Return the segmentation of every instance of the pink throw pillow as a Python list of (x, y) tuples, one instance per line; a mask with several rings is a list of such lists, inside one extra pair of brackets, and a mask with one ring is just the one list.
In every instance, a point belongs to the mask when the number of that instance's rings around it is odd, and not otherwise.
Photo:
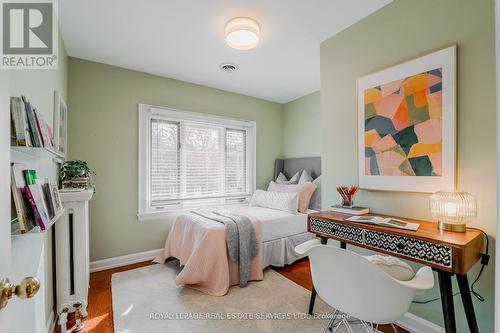
[(317, 187), (317, 185), (313, 183), (293, 184), (279, 184), (273, 181), (271, 181), (268, 187), (268, 191), (275, 192), (286, 192), (299, 193), (299, 209), (298, 209), (300, 213), (306, 213), (308, 209), (310, 202), (312, 196)]

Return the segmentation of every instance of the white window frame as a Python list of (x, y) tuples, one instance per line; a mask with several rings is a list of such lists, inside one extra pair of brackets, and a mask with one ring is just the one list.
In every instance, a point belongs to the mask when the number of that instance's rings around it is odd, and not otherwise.
[(238, 129), (245, 129), (248, 135), (247, 164), (249, 179), (249, 195), (237, 197), (246, 197), (252, 195), (256, 188), (256, 123), (253, 121), (240, 120), (227, 117), (174, 109), (145, 104), (138, 104), (138, 203), (138, 217), (140, 221), (157, 219), (164, 217), (172, 217), (186, 210), (191, 210), (197, 207), (190, 206), (187, 208), (183, 207), (183, 203), (190, 200), (183, 200), (181, 204), (167, 207), (153, 207), (151, 204), (150, 190), (151, 132), (151, 120), (153, 117), (173, 121), (190, 121), (206, 123)]

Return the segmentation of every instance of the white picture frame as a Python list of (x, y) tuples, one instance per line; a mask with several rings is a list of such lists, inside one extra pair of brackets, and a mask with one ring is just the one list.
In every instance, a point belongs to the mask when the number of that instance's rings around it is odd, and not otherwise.
[[(363, 189), (372, 190), (397, 191), (431, 193), (441, 190), (452, 191), (456, 189), (456, 45), (441, 50), (371, 74), (358, 79), (357, 86), (358, 132), (358, 173), (359, 187)], [(442, 76), (441, 87), (442, 96), (441, 101), (442, 105), (441, 132), (442, 137), (440, 158), (441, 162), (439, 175), (385, 175), (380, 175), (380, 171), (376, 160), (377, 167), (372, 170), (371, 157), (377, 153), (373, 150), (369, 153), (365, 153), (365, 148), (371, 149), (365, 145), (367, 119), (364, 114), (369, 112), (365, 105), (365, 90), (377, 88), (388, 83), (394, 83), (395, 81), (407, 79), (416, 75), (430, 72), (440, 68)], [(382, 158), (376, 155), (375, 159)]]
[(67, 106), (62, 96), (58, 91), (54, 91), (54, 100), (53, 129), (53, 135), (54, 149), (58, 152), (65, 157), (67, 156), (67, 123), (68, 111)]

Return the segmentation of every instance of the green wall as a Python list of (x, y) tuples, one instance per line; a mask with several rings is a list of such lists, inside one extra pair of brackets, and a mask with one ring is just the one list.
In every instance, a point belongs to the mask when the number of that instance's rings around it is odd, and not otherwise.
[[(53, 125), (53, 110), (54, 90), (59, 91), (66, 100), (67, 94), (67, 55), (63, 40), (59, 37), (59, 56), (58, 69), (52, 70), (42, 70), (38, 69), (30, 70), (11, 70), (9, 74), (10, 88), (10, 96), (16, 96), (25, 95), (31, 102), (43, 115), (46, 122)], [(53, 294), (52, 253), (52, 235), (50, 231), (39, 236), (44, 237), (45, 259), (46, 266), (44, 267), (45, 275), (43, 279), (45, 291), (45, 311), (47, 319), (54, 305)], [(52, 180), (56, 180), (58, 176), (56, 166), (52, 160), (48, 158), (40, 161), (40, 168), (38, 172), (39, 177), (47, 177)]]
[[(357, 133), (356, 78), (454, 44), (458, 45), (458, 83), (457, 87), (458, 117), (458, 188), (472, 193), (477, 197), (479, 213), (475, 224), (486, 231), (494, 242), (496, 214), (496, 192), (495, 97), (494, 2), (490, 0), (477, 1), (461, 0), (421, 0), (417, 1), (397, 0), (321, 44), (321, 113), (323, 189), (323, 207), (338, 201), (335, 187), (342, 184), (357, 184)], [(368, 191), (361, 191), (357, 199), (359, 204), (367, 205), (377, 212), (417, 218), (429, 218), (427, 194)], [(474, 299), (480, 330), (484, 332), (493, 332), (494, 276), (494, 263), (492, 258), (476, 288), (487, 299), (483, 304)], [(425, 305), (413, 306), (411, 312), (443, 326), (440, 301)], [(466, 332), (465, 319), (459, 295), (455, 299), (459, 331)], [(470, 279), (476, 276), (479, 267), (477, 263), (470, 273)], [(438, 296), (437, 287), (423, 298)], [(490, 241), (490, 252), (495, 248)]]
[(320, 112), (320, 92), (318, 91), (286, 103), (283, 107), (283, 153), (285, 158), (304, 157), (321, 156)]
[(85, 159), (96, 172), (97, 191), (90, 204), (90, 260), (92, 261), (155, 249), (163, 247), (172, 219), (138, 222), (137, 216), (138, 210), (138, 117), (137, 104), (143, 103), (190, 111), (221, 115), (255, 121), (257, 125), (257, 188), (265, 188), (272, 177), (274, 160), (282, 156), (282, 105), (277, 103), (175, 80), (70, 57), (68, 63), (68, 107), (69, 159)]

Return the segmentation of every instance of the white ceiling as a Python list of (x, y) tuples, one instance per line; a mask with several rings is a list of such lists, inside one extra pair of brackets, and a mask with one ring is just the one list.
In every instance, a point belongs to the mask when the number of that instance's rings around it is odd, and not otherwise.
[[(61, 31), (69, 55), (81, 58), (239, 93), (282, 103), (290, 101), (320, 89), (320, 42), (360, 20), (390, 2), (389, 0), (189, 0), (61, 0), (59, 12)], [(261, 24), (260, 44), (254, 49), (247, 51), (234, 50), (225, 45), (224, 26), (229, 19), (240, 16), (252, 17)], [(237, 72), (229, 74), (220, 70), (219, 65), (224, 62), (233, 62), (240, 66)]]

